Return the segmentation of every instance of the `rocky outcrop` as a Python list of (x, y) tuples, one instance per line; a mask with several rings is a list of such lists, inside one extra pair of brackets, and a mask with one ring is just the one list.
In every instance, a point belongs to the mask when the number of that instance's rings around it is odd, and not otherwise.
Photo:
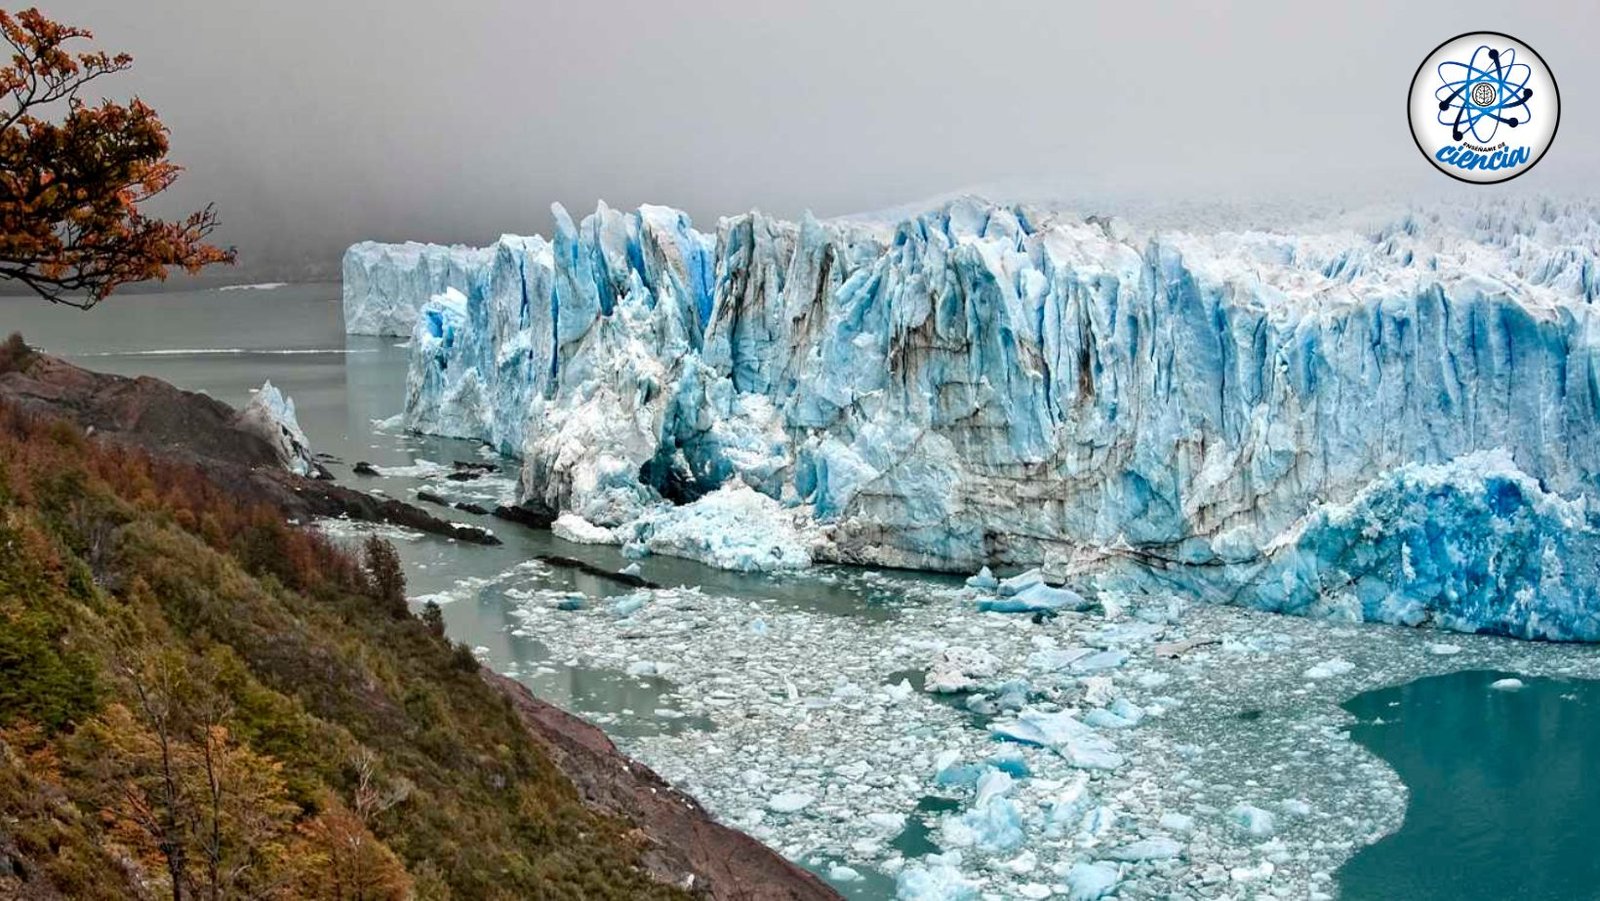
[(480, 528), (440, 519), (413, 505), (369, 494), (286, 470), (280, 446), (263, 435), (257, 421), (242, 420), (235, 408), (203, 394), (185, 391), (151, 377), (132, 378), (89, 371), (52, 356), (33, 353), (24, 365), (0, 374), (0, 397), (23, 411), (68, 420), (101, 440), (133, 446), (199, 466), (222, 484), (230, 485), (244, 501), (273, 505), (291, 518), (342, 517), (363, 521), (388, 523), (473, 543), (498, 544), (493, 534)]
[(484, 679), (504, 693), (530, 731), (544, 742), (558, 768), (577, 787), (585, 803), (632, 822), (648, 842), (645, 860), (655, 878), (709, 898), (733, 901), (821, 901), (840, 897), (819, 878), (788, 861), (749, 836), (715, 822), (695, 799), (677, 790), (652, 771), (620, 753), (601, 730), (535, 697), (527, 688), (514, 680), (484, 670)]

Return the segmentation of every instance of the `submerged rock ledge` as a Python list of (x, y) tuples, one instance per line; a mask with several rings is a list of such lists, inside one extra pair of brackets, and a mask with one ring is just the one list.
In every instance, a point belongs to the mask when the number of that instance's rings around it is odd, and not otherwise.
[[(734, 568), (784, 568), (818, 560), (944, 570), (1050, 563), (1079, 575), (1137, 566), (1228, 599), (1280, 609), (1548, 638), (1598, 639), (1595, 555), (1596, 521), (1587, 499), (1600, 473), (1596, 210), (1583, 204), (1530, 202), (1431, 209), (1318, 224), (1292, 234), (1237, 232), (1135, 234), (1119, 226), (964, 198), (891, 224), (777, 220), (758, 213), (722, 219), (715, 234), (697, 232), (683, 213), (660, 207), (598, 211), (577, 224), (558, 206), (554, 239), (505, 236), (489, 249), (353, 246), (345, 258), (345, 318), (355, 330), (413, 329), (405, 424), (417, 431), (482, 439), (523, 460), (521, 502), (567, 519), (567, 531), (640, 553), (675, 553)], [(1369, 547), (1335, 527), (1306, 527), (1414, 465), (1446, 465), (1461, 498), (1495, 494), (1483, 516), (1446, 502), (1435, 520)], [(1412, 578), (1417, 560), (1440, 567), (1470, 546), (1486, 552), (1482, 565), (1456, 578)], [(1517, 562), (1504, 569), (1485, 524), (1516, 531)], [(702, 541), (679, 541), (705, 511)], [(1432, 515), (1426, 495), (1398, 511)], [(1528, 486), (1506, 506), (1502, 485)], [(768, 507), (726, 494), (759, 494)]]

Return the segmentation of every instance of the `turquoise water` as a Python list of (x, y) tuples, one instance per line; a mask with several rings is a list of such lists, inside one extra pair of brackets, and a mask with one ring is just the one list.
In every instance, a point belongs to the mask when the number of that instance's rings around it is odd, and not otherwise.
[(1600, 898), (1600, 682), (1523, 677), (1520, 692), (1490, 689), (1491, 683), (1514, 674), (1467, 670), (1361, 694), (1344, 705), (1359, 720), (1351, 736), (1393, 767), (1411, 792), (1405, 819), (1400, 830), (1358, 852), (1338, 873), (1343, 898), (1353, 901), (1519, 901)]

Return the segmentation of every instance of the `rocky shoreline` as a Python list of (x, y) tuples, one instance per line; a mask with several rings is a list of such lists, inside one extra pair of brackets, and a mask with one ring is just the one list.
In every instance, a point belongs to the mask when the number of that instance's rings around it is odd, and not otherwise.
[[(196, 467), (196, 476), (230, 489), (241, 503), (273, 505), (293, 522), (328, 516), (395, 525), (475, 543), (499, 543), (489, 531), (437, 518), (418, 507), (335, 484), (329, 479), (300, 476), (283, 469), (270, 443), (241, 424), (235, 409), (206, 395), (179, 389), (151, 377), (130, 378), (91, 371), (35, 351), (0, 368), (0, 402), (27, 413), (67, 421), (101, 442), (137, 448), (158, 457)], [(535, 697), (525, 686), (484, 668), (480, 676), (505, 697), (531, 735), (543, 745), (589, 807), (631, 822), (648, 849), (644, 863), (654, 879), (705, 898), (792, 900), (838, 898), (824, 882), (747, 835), (716, 823), (700, 804), (617, 750), (601, 730)]]

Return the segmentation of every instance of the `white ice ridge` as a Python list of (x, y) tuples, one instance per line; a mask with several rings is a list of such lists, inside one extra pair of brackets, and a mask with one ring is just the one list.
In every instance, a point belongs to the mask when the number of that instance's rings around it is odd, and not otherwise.
[[(346, 321), (402, 321), (417, 308), (406, 423), (418, 431), (483, 439), (523, 460), (523, 503), (577, 516), (645, 553), (661, 507), (691, 503), (736, 480), (782, 505), (813, 559), (953, 570), (1067, 559), (1091, 568), (1129, 559), (1232, 599), (1274, 607), (1555, 637), (1593, 638), (1597, 555), (1567, 552), (1593, 546), (1595, 527), (1586, 499), (1600, 472), (1600, 374), (1596, 367), (1600, 208), (1574, 202), (1513, 201), (1344, 218), (1291, 233), (1170, 231), (1139, 237), (1127, 226), (962, 198), (889, 225), (745, 215), (723, 219), (714, 235), (696, 231), (682, 212), (650, 205), (629, 213), (601, 207), (577, 224), (558, 206), (554, 239), (507, 237), (479, 253), (359, 245), (347, 255)], [(1368, 549), (1302, 521), (1408, 466), (1456, 462), (1460, 498), (1485, 498), (1483, 478), (1517, 489)], [(1467, 550), (1485, 521), (1525, 537), (1513, 580), (1491, 566), (1454, 580), (1413, 578), (1417, 559)], [(1312, 568), (1324, 531), (1341, 560)], [(1434, 509), (1426, 493), (1392, 507), (1410, 514)], [(1544, 585), (1560, 584), (1559, 612), (1545, 609)], [(1282, 590), (1265, 601), (1257, 588), (1269, 576)], [(1359, 580), (1358, 592), (1328, 576), (1336, 569)], [(1487, 470), (1471, 454), (1501, 450)]]
[(394, 244), (362, 242), (349, 247), (343, 258), (343, 309), (346, 333), (362, 335), (410, 335), (422, 305), (433, 295), (450, 288), (465, 290), (472, 275), (481, 270), (491, 256), (491, 252), (481, 248), (414, 243)]
[(252, 396), (250, 401), (237, 416), (237, 422), (240, 427), (253, 432), (268, 442), (285, 468), (302, 476), (317, 476), (323, 472), (316, 460), (308, 439), (298, 423), (293, 401), (268, 380)]

